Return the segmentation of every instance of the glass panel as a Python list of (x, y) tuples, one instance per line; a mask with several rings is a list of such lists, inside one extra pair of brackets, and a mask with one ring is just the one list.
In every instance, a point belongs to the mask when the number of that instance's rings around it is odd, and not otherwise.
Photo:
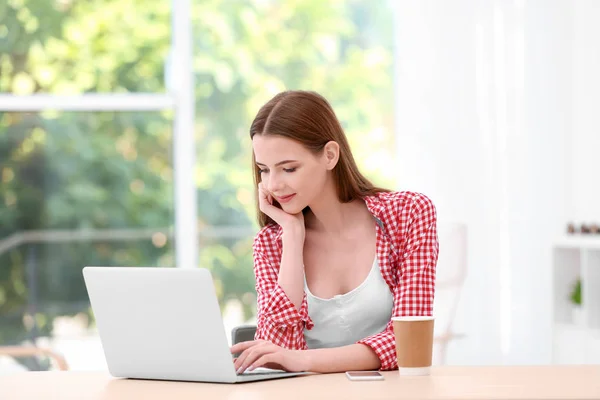
[(170, 46), (170, 0), (125, 2), (120, 0), (94, 1), (49, 0), (42, 1), (8, 0), (0, 2), (0, 91), (21, 94), (40, 92), (70, 95), (86, 92), (164, 92), (164, 66)]
[(394, 150), (392, 13), (387, 1), (358, 0), (352, 1), (317, 0), (275, 1), (246, 0), (233, 2), (197, 1), (194, 9), (197, 112), (196, 130), (198, 143), (196, 172), (199, 194), (199, 217), (201, 225), (218, 226), (224, 235), (201, 247), (201, 266), (212, 268), (220, 289), (222, 302), (225, 306), (226, 331), (239, 323), (252, 321), (255, 308), (255, 299), (251, 252), (252, 238), (256, 232), (253, 187), (251, 171), (251, 145), (248, 133), (250, 124), (260, 106), (278, 92), (287, 89), (315, 90), (325, 96), (331, 103), (344, 126), (362, 171), (377, 184), (391, 188), (395, 186)]
[[(89, 303), (81, 272), (85, 265), (115, 266), (174, 266), (173, 228), (173, 179), (171, 153), (172, 133), (172, 116), (167, 113), (0, 113), (0, 327), (0, 344), (45, 343), (64, 354), (73, 369), (101, 368), (105, 360), (96, 337)], [(44, 369), (49, 366), (45, 360), (20, 359), (29, 369)], [(78, 350), (87, 341), (95, 345)]]

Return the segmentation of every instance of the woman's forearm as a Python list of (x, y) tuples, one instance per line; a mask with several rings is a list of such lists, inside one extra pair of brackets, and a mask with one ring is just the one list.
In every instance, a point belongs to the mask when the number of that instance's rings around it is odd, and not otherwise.
[(304, 293), (304, 272), (303, 257), (304, 235), (303, 231), (290, 230), (284, 232), (282, 242), (283, 249), (281, 262), (278, 279), (278, 283), (295, 306), (297, 310), (300, 310), (302, 304)]
[(354, 344), (335, 348), (320, 349), (304, 350), (307, 356), (307, 361), (308, 371), (322, 373), (329, 373), (359, 370), (372, 370), (379, 369), (381, 365), (379, 358), (369, 346), (361, 344)]

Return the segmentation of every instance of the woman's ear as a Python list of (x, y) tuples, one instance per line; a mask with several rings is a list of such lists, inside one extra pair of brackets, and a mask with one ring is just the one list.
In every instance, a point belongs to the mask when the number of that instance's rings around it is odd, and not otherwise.
[(337, 163), (339, 159), (339, 146), (337, 142), (333, 141), (329, 141), (324, 147), (323, 152), (324, 159), (326, 166), (327, 170), (333, 170)]

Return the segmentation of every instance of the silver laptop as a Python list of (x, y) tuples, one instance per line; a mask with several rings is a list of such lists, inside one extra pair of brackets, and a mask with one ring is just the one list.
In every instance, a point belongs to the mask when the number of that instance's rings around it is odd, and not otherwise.
[(237, 383), (290, 377), (304, 374), (262, 369), (239, 375), (235, 371), (233, 359), (224, 329), (222, 318), (210, 272), (206, 269), (123, 267), (84, 267), (83, 275), (110, 373), (116, 377), (147, 379)]

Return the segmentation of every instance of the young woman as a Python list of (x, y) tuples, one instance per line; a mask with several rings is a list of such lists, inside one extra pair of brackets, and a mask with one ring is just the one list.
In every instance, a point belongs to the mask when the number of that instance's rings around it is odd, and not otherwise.
[(256, 340), (237, 344), (231, 348), (232, 353), (242, 352), (235, 362), (238, 372), (261, 367), (284, 369), (289, 371), (338, 372), (352, 370), (393, 369), (397, 367), (394, 335), (391, 320), (392, 316), (415, 316), (432, 315), (436, 263), (438, 255), (435, 206), (425, 195), (411, 192), (393, 192), (376, 187), (359, 172), (342, 128), (332, 108), (324, 98), (314, 92), (288, 91), (277, 95), (260, 109), (250, 128), (258, 203), (258, 219), (262, 228), (255, 239), (253, 248), (258, 307)]

